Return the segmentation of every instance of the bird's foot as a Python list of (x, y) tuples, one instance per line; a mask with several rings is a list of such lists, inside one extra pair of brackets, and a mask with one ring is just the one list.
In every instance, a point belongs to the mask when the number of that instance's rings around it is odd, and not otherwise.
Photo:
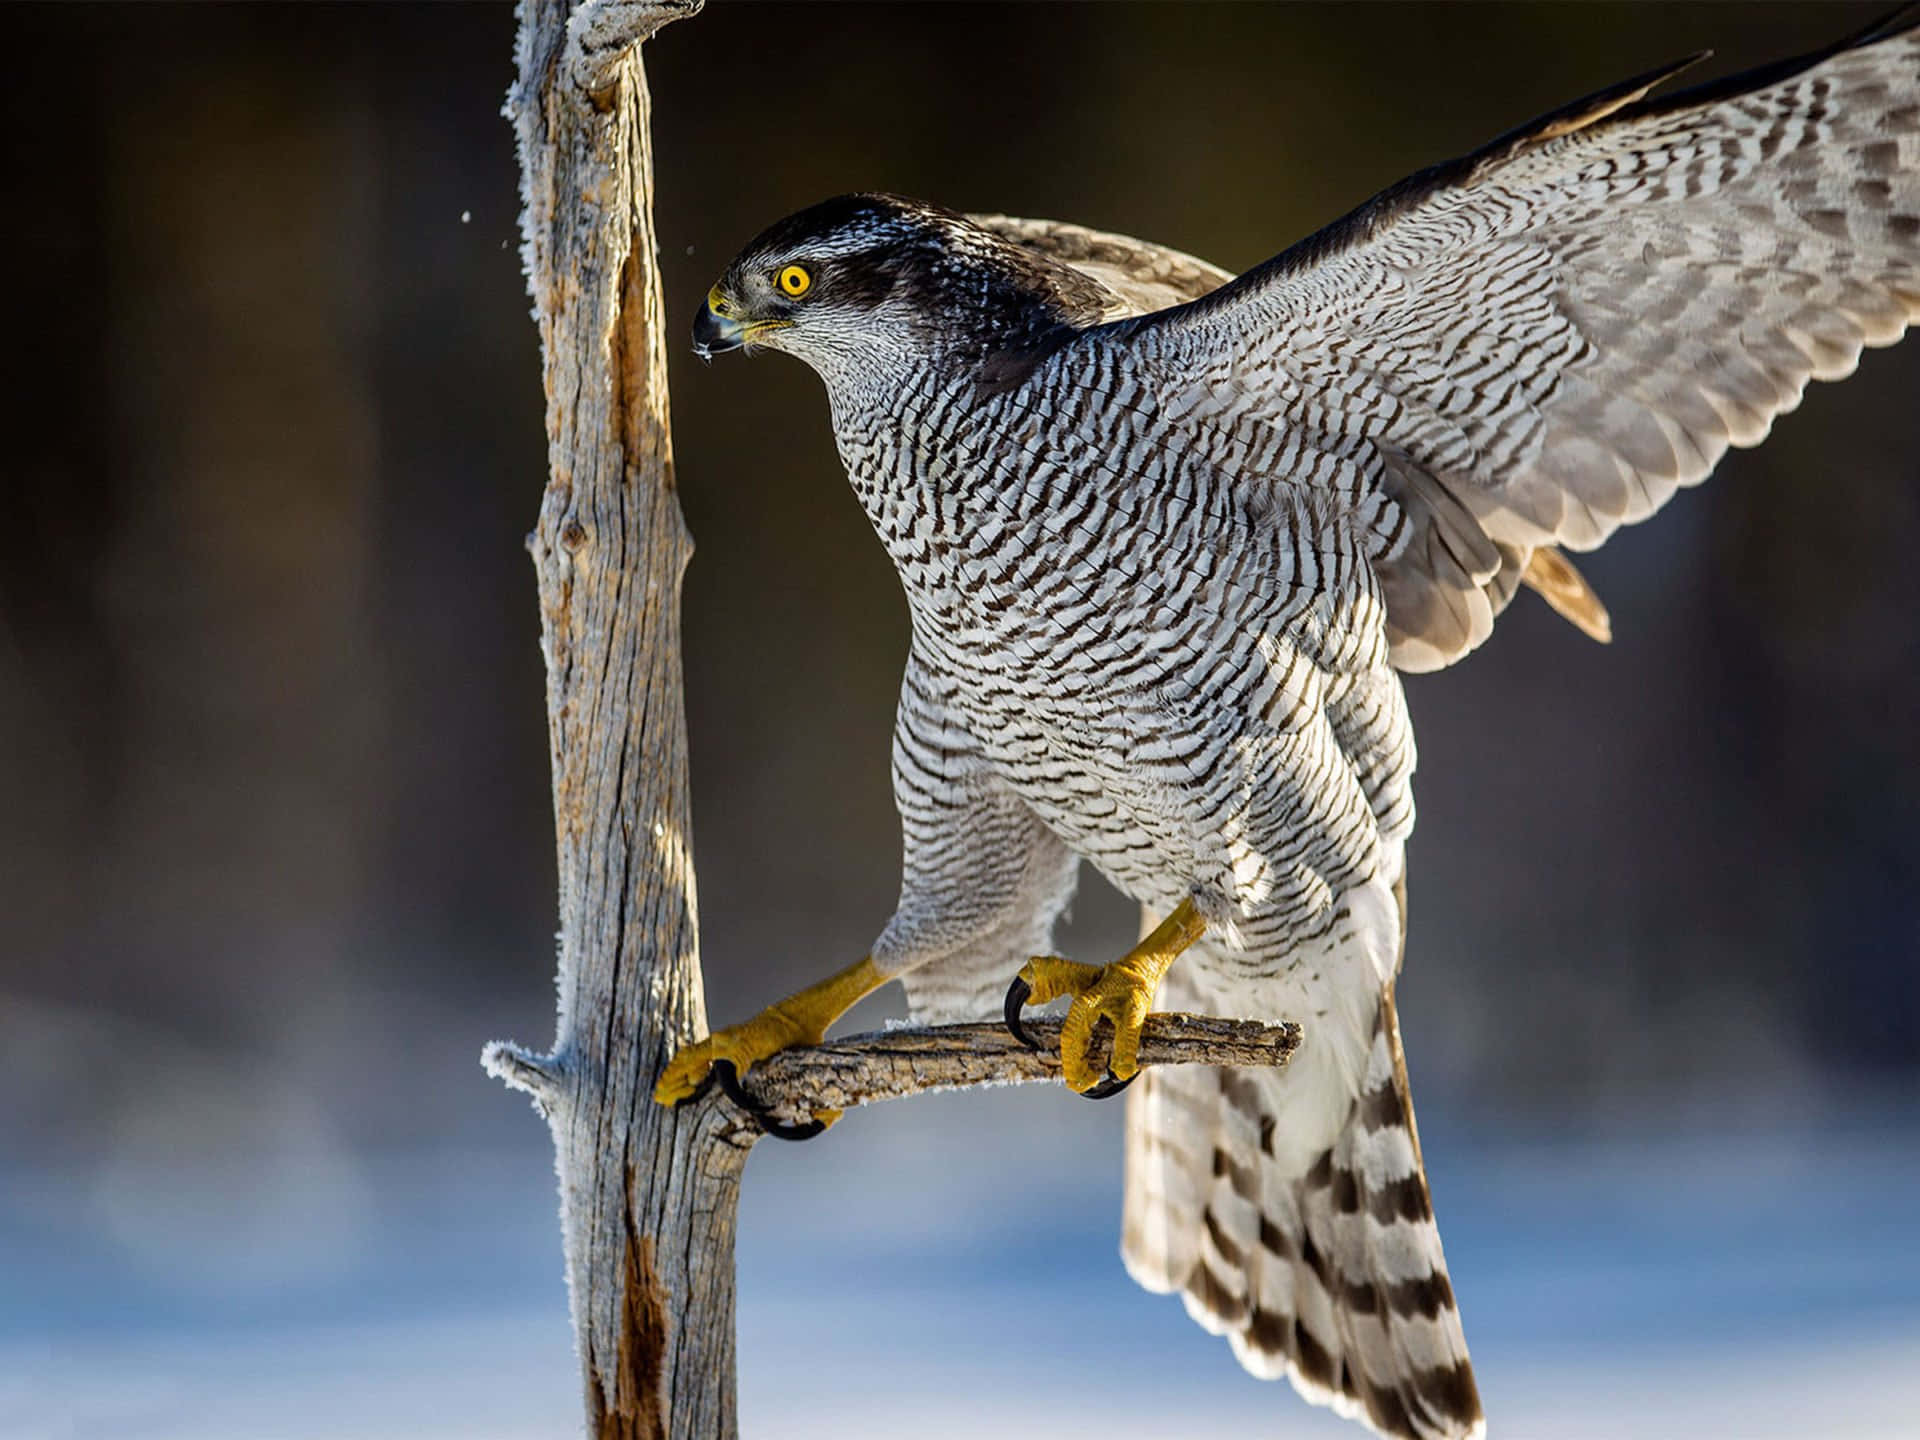
[[(1015, 1037), (1031, 1048), (1038, 1048), (1021, 1024), (1020, 1013), (1026, 1004), (1043, 1004), (1066, 995), (1073, 998), (1061, 1031), (1062, 1076), (1069, 1088), (1090, 1098), (1108, 1098), (1126, 1087), (1137, 1071), (1138, 1040), (1158, 980), (1134, 974), (1121, 961), (1103, 968), (1049, 956), (1032, 958), (1020, 969), (1009, 989), (1005, 1008), (1006, 1024)], [(1113, 1058), (1104, 1074), (1094, 1066), (1089, 1053), (1095, 1024), (1104, 1016), (1114, 1028)], [(1129, 1039), (1130, 1068), (1121, 1069), (1123, 1036)]]
[(817, 1137), (839, 1119), (843, 1111), (831, 1108), (811, 1111), (811, 1118), (803, 1122), (791, 1123), (778, 1119), (770, 1108), (747, 1091), (741, 1084), (734, 1062), (721, 1058), (713, 1063), (711, 1073), (731, 1100), (754, 1119), (764, 1134), (787, 1141), (803, 1141)]
[[(654, 1088), (654, 1099), (662, 1105), (679, 1105), (704, 1092), (710, 1078), (718, 1079), (728, 1095), (772, 1133), (776, 1124), (741, 1087), (738, 1081), (757, 1063), (784, 1049), (821, 1042), (832, 1016), (813, 1024), (814, 1017), (792, 1014), (792, 1001), (782, 1001), (742, 1024), (727, 1027), (679, 1050), (665, 1068)], [(838, 1117), (838, 1111), (816, 1114), (821, 1129)]]
[(1010, 1004), (1006, 1017), (1008, 1025), (1018, 1039), (1030, 1048), (1039, 1048), (1018, 1024), (1019, 1007), (1025, 1005), (1041, 1005), (1064, 996), (1076, 998), (1090, 991), (1101, 977), (1102, 967), (1073, 961), (1057, 956), (1041, 956), (1030, 959), (1018, 972), (1015, 983), (1020, 995), (1019, 1006)]
[[(1005, 1001), (1005, 1020), (1011, 1033), (1030, 1048), (1038, 1048), (1022, 1026), (1020, 1016), (1025, 1004), (1042, 1004), (1065, 995), (1073, 997), (1061, 1030), (1060, 1044), (1063, 1080), (1071, 1090), (1091, 1098), (1107, 1098), (1125, 1088), (1137, 1074), (1140, 1038), (1155, 992), (1173, 960), (1203, 934), (1205, 927), (1189, 899), (1124, 957), (1102, 968), (1051, 956), (1031, 958), (1014, 977)], [(1090, 1053), (1096, 1025), (1104, 1018), (1114, 1030), (1111, 1054), (1104, 1076), (1093, 1065)]]
[(756, 1118), (768, 1133), (787, 1139), (812, 1138), (840, 1117), (840, 1110), (816, 1110), (812, 1122), (794, 1126), (777, 1121), (738, 1084), (754, 1064), (784, 1049), (822, 1043), (828, 1027), (858, 999), (885, 981), (868, 958), (851, 968), (775, 1004), (748, 1021), (721, 1029), (677, 1052), (664, 1069), (652, 1093), (657, 1104), (680, 1105), (702, 1093), (711, 1079), (716, 1077), (731, 1098)]

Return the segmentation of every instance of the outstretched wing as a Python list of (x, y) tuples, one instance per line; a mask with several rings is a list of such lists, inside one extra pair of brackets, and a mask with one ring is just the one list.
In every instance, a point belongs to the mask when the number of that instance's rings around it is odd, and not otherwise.
[[(1033, 253), (1070, 266), (1100, 286), (1108, 298), (1104, 322), (1137, 317), (1199, 300), (1234, 279), (1232, 273), (1197, 257), (1150, 242), (1063, 222), (988, 214), (968, 215), (969, 222)], [(1511, 596), (1516, 581), (1537, 590), (1555, 610), (1592, 638), (1605, 643), (1612, 635), (1606, 610), (1579, 572), (1552, 546), (1541, 546), (1520, 559), (1493, 600), (1496, 613)]]
[(1276, 483), (1330, 483), (1350, 489), (1354, 514), (1372, 530), (1394, 663), (1406, 671), (1440, 668), (1477, 647), (1522, 579), (1580, 611), (1583, 585), (1550, 544), (1588, 550), (1706, 476), (1730, 445), (1756, 445), (1809, 382), (1851, 374), (1864, 346), (1892, 344), (1920, 311), (1920, 16), (1909, 13), (1820, 53), (1654, 102), (1642, 97), (1679, 65), (1618, 85), (1400, 184), (1276, 258), (1189, 304), (1091, 331), (1087, 338), (1125, 344), (1162, 379), (1170, 403), (1235, 434)]

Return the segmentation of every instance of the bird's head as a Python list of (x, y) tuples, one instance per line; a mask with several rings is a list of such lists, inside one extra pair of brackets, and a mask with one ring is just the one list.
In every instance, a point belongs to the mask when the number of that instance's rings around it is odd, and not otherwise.
[(1101, 300), (1078, 273), (1009, 244), (951, 211), (894, 196), (856, 193), (829, 200), (777, 222), (749, 243), (709, 292), (694, 325), (694, 349), (703, 359), (733, 349), (769, 348), (796, 355), (829, 380), (848, 373), (885, 374), (898, 362), (950, 359), (977, 362), (1086, 317), (1097, 318)]

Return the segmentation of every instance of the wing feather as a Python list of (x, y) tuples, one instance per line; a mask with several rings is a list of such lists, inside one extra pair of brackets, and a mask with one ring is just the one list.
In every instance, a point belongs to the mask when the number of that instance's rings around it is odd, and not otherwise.
[[(1706, 477), (1729, 446), (1757, 445), (1813, 380), (1850, 375), (1864, 348), (1894, 343), (1920, 313), (1920, 21), (1911, 11), (1827, 50), (1657, 101), (1643, 95), (1677, 66), (1624, 83), (1513, 132), (1472, 155), (1414, 176), (1266, 264), (1187, 303), (1088, 332), (1122, 344), (1163, 378), (1170, 401), (1201, 421), (1239, 409), (1325, 457), (1373, 538), (1395, 664), (1425, 670), (1451, 663), (1485, 640), (1503, 603), (1545, 546), (1591, 549)], [(1301, 484), (1298, 473), (1253, 476), (1262, 484)]]
[(1156, 244), (1063, 222), (988, 214), (968, 215), (970, 223), (1038, 255), (1068, 265), (1102, 286), (1112, 299), (1105, 319), (1114, 320), (1141, 315), (1198, 300), (1231, 280), (1233, 274), (1196, 257)]
[[(1413, 545), (1427, 547), (1433, 574), (1446, 573), (1453, 585), (1403, 584), (1401, 574), (1419, 574), (1419, 567), (1408, 564), (1385, 576), (1390, 608), (1408, 629), (1453, 646), (1466, 645), (1475, 632), (1487, 630), (1521, 583), (1540, 592), (1556, 612), (1598, 641), (1611, 639), (1606, 608), (1571, 564), (1550, 545), (1529, 549), (1493, 543), (1451, 492), (1427, 482), (1424, 472), (1403, 468), (1401, 477), (1433, 512), (1427, 524), (1416, 529)], [(1037, 255), (1066, 264), (1101, 286), (1109, 296), (1108, 321), (1144, 315), (1202, 298), (1234, 279), (1231, 273), (1204, 260), (1153, 242), (1057, 221), (978, 213), (967, 217), (974, 224)], [(1720, 426), (1717, 410), (1702, 411), (1702, 425)], [(1640, 89), (1616, 102), (1637, 98)]]

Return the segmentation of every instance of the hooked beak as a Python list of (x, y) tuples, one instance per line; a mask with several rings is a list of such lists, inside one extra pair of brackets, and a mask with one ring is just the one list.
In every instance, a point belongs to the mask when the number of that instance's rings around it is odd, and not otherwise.
[(744, 343), (750, 327), (732, 317), (733, 305), (716, 286), (709, 293), (706, 303), (696, 317), (693, 328), (694, 353), (702, 360), (710, 360), (713, 355), (740, 348)]

